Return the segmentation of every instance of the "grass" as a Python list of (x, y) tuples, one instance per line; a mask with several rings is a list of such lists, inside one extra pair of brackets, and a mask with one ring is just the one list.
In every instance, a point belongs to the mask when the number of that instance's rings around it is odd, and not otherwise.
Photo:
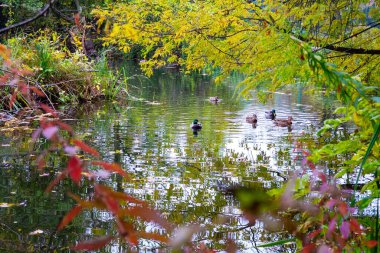
[[(47, 96), (47, 100), (51, 103), (57, 104), (78, 103), (91, 100), (97, 97), (105, 97), (109, 99), (114, 99), (123, 97), (123, 93), (127, 88), (127, 78), (124, 72), (115, 71), (110, 69), (106, 55), (106, 51), (96, 60), (91, 61), (79, 50), (72, 52), (65, 46), (67, 38), (60, 37), (57, 33), (46, 30), (47, 31), (41, 31), (35, 35), (26, 35), (22, 34), (6, 41), (7, 47), (11, 49), (12, 53), (12, 57), (17, 64), (19, 69), (31, 70), (33, 74), (24, 80), (33, 85), (38, 85)], [(0, 90), (1, 97), (7, 96), (13, 91), (4, 85)], [(14, 109), (17, 110), (24, 105), (19, 97)], [(5, 103), (0, 103), (0, 109), (6, 109)]]

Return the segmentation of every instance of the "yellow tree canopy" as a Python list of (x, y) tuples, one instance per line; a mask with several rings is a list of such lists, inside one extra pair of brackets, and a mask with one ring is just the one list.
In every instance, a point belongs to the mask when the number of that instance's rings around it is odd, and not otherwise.
[[(374, 145), (380, 126), (380, 98), (379, 94), (380, 74), (380, 13), (378, 0), (336, 0), (314, 1), (290, 0), (283, 1), (265, 0), (260, 1), (242, 0), (133, 0), (115, 3), (105, 8), (98, 8), (93, 12), (98, 19), (98, 27), (105, 30), (104, 44), (115, 45), (121, 50), (128, 52), (134, 44), (142, 47), (144, 59), (142, 66), (147, 74), (152, 74), (153, 69), (171, 63), (178, 63), (186, 71), (205, 69), (211, 72), (216, 69), (221, 73), (216, 79), (220, 80), (234, 72), (244, 73), (245, 79), (241, 84), (243, 95), (249, 95), (252, 89), (259, 87), (263, 90), (274, 91), (286, 85), (298, 82), (320, 85), (328, 92), (333, 91), (348, 107), (337, 109), (337, 113), (346, 112), (346, 117), (326, 122), (324, 130), (334, 128), (352, 119), (361, 131), (352, 135), (350, 140), (336, 152), (332, 152), (330, 147), (326, 147), (325, 152), (317, 153), (317, 158), (333, 156), (350, 153), (352, 158), (346, 161), (342, 174), (357, 167), (362, 160), (365, 153), (368, 158), (365, 173), (371, 173), (378, 164), (379, 152), (375, 151), (369, 156), (371, 150), (378, 150), (378, 143)], [(353, 146), (354, 141), (363, 144), (359, 146)], [(375, 179), (369, 186), (375, 186)]]
[(105, 45), (115, 45), (127, 53), (133, 45), (142, 45), (145, 60), (141, 65), (147, 74), (152, 74), (152, 69), (171, 63), (178, 63), (187, 71), (198, 70), (204, 68), (221, 70), (220, 79), (235, 71), (245, 74), (246, 78), (244, 82), (246, 94), (251, 89), (257, 86), (265, 86), (273, 91), (286, 84), (309, 80), (311, 73), (302, 44), (309, 44), (314, 52), (318, 52), (346, 72), (368, 82), (379, 82), (379, 76), (371, 74), (378, 72), (380, 65), (380, 15), (377, 1), (347, 0), (307, 1), (292, 0), (288, 1), (196, 0), (132, 0), (127, 3), (123, 2), (96, 9), (94, 13), (98, 18), (98, 25), (106, 30)]

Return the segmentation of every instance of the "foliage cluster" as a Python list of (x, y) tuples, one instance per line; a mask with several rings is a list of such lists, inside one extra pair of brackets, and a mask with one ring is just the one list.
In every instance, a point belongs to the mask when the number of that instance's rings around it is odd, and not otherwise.
[[(334, 95), (342, 102), (343, 107), (335, 112), (339, 117), (325, 121), (325, 126), (317, 133), (327, 142), (342, 124), (353, 124), (356, 130), (352, 132), (349, 140), (323, 145), (314, 146), (313, 154), (309, 159), (317, 163), (328, 160), (337, 173), (336, 178), (346, 175), (355, 174), (356, 185), (363, 174), (371, 174), (373, 179), (361, 189), (368, 194), (364, 207), (379, 198), (379, 152), (380, 148), (378, 140), (380, 124), (380, 79), (379, 72), (380, 62), (379, 35), (380, 15), (378, 3), (358, 0), (352, 1), (341, 0), (316, 2), (304, 1), (288, 1), (280, 3), (276, 1), (183, 1), (135, 0), (128, 3), (121, 3), (94, 10), (94, 14), (98, 19), (98, 27), (103, 28), (106, 33), (104, 45), (115, 45), (121, 50), (127, 52), (135, 45), (141, 45), (144, 59), (141, 64), (147, 74), (152, 74), (153, 69), (177, 62), (186, 71), (202, 70), (205, 66), (209, 72), (219, 68), (220, 74), (216, 81), (222, 80), (233, 72), (243, 73), (246, 78), (240, 85), (243, 96), (250, 96), (253, 89), (258, 89), (262, 98), (270, 91), (275, 91), (291, 84), (300, 83), (308, 88), (310, 92), (321, 92)], [(377, 239), (379, 234), (379, 220), (374, 221), (372, 237)]]
[(8, 46), (13, 50), (12, 56), (16, 61), (19, 67), (34, 72), (33, 76), (29, 77), (28, 81), (38, 84), (52, 102), (73, 102), (82, 99), (88, 99), (99, 94), (91, 80), (93, 79), (93, 74), (85, 71), (91, 71), (91, 65), (87, 60), (84, 55), (77, 51), (73, 53), (64, 48), (62, 49), (60, 44), (61, 40), (58, 34), (45, 30), (35, 36), (21, 36), (12, 38), (7, 41)]
[[(238, 192), (237, 196), (251, 221), (261, 216), (257, 209), (290, 215), (296, 212), (291, 221), (301, 224), (297, 229), (287, 229), (293, 232), (304, 252), (312, 252), (318, 249), (323, 252), (348, 250), (352, 247), (356, 250), (376, 246), (373, 250), (377, 250), (376, 242), (364, 243), (364, 230), (353, 217), (344, 197), (334, 193), (339, 190), (314, 168), (312, 161), (318, 163), (328, 160), (337, 177), (354, 173), (358, 181), (363, 174), (371, 174), (373, 179), (361, 189), (368, 194), (368, 198), (356, 205), (362, 208), (379, 199), (379, 148), (378, 138), (380, 129), (379, 69), (380, 63), (379, 38), (380, 13), (376, 2), (360, 0), (318, 1), (242, 1), (222, 0), (190, 1), (133, 0), (126, 2), (111, 3), (92, 12), (98, 19), (98, 28), (105, 30), (104, 45), (116, 45), (121, 51), (128, 52), (135, 46), (141, 47), (144, 60), (140, 63), (147, 74), (153, 74), (153, 69), (170, 64), (179, 64), (188, 72), (206, 68), (210, 72), (216, 69), (220, 70), (219, 81), (234, 72), (243, 73), (246, 78), (241, 84), (243, 95), (250, 96), (253, 89), (274, 91), (295, 83), (301, 83), (311, 90), (334, 94), (344, 105), (335, 112), (342, 117), (325, 121), (325, 126), (318, 134), (328, 141), (342, 124), (353, 123), (357, 130), (352, 132), (349, 140), (325, 145), (317, 150), (304, 161), (320, 180), (319, 193), (312, 206), (296, 200), (310, 194), (309, 177), (292, 181), (283, 190), (272, 193), (282, 206), (263, 206), (266, 194), (261, 198), (251, 192), (247, 195)], [(23, 58), (24, 51), (17, 52), (17, 46), (23, 47), (25, 43), (10, 40), (18, 57), (34, 68), (36, 82), (48, 83), (48, 88), (55, 89), (57, 82), (66, 82), (66, 77), (60, 77), (56, 68), (67, 70), (60, 64), (66, 58), (54, 50), (56, 39), (43, 39), (39, 37), (30, 50), (30, 57)], [(90, 201), (82, 201), (76, 198), (79, 203), (62, 222), (60, 228), (69, 223), (82, 208), (89, 207), (105, 208), (113, 214), (121, 237), (135, 235), (130, 225), (123, 222), (124, 214), (135, 215), (137, 211), (125, 205), (126, 195), (113, 193), (97, 185), (96, 197)], [(69, 157), (68, 166), (52, 185), (67, 176), (79, 183), (86, 166), (76, 155), (77, 148), (96, 156), (95, 151), (72, 138), (67, 141), (60, 138), (58, 134), (59, 128), (69, 131), (63, 124), (42, 122), (39, 133), (63, 148)], [(108, 237), (89, 244), (81, 244), (89, 247), (102, 246), (115, 237)], [(103, 70), (106, 66), (106, 61), (99, 61), (99, 77), (109, 79), (108, 72)], [(376, 240), (379, 235), (379, 221), (378, 216), (369, 236)], [(113, 96), (121, 89), (117, 84), (118, 77), (106, 87), (116, 88), (108, 96)], [(79, 85), (71, 94), (92, 94), (84, 87)], [(117, 166), (94, 163), (112, 171), (121, 172)], [(81, 54), (66, 52), (74, 62), (75, 57), (82, 58)], [(82, 72), (75, 67), (71, 66), (74, 73)], [(54, 113), (50, 108), (44, 107), (45, 112)], [(154, 220), (159, 221), (158, 215), (153, 215)], [(132, 244), (137, 241), (127, 237)], [(13, 105), (14, 95), (9, 100)], [(135, 200), (127, 199), (137, 205)], [(54, 95), (58, 91), (49, 91)]]
[[(21, 35), (7, 40), (8, 47), (12, 49), (12, 56), (15, 63), (18, 67), (32, 72), (33, 75), (26, 77), (20, 76), (20, 78), (24, 78), (28, 83), (37, 84), (47, 97), (50, 103), (76, 103), (93, 99), (100, 96), (105, 96), (113, 98), (123, 95), (121, 90), (126, 88), (126, 79), (123, 74), (120, 74), (110, 71), (106, 54), (103, 54), (99, 59), (91, 61), (79, 50), (72, 52), (65, 46), (66, 41), (57, 33), (50, 30), (43, 30), (33, 35)], [(5, 97), (10, 93), (12, 88), (8, 86), (3, 86), (1, 93)], [(14, 109), (19, 109), (26, 105), (19, 100), (14, 105)], [(7, 107), (9, 101), (3, 100), (1, 104), (1, 109), (12, 109)], [(82, 42), (78, 42), (79, 47)]]
[[(149, 75), (153, 68), (176, 62), (188, 71), (201, 69), (207, 65), (210, 72), (215, 68), (222, 68), (220, 79), (235, 71), (246, 74), (245, 87), (242, 94), (248, 95), (253, 88), (264, 86), (273, 91), (294, 82), (294, 78), (307, 83), (313, 75), (307, 65), (302, 59), (299, 44), (292, 36), (312, 45), (325, 53), (329, 60), (336, 63), (347, 72), (361, 77), (367, 81), (378, 80), (377, 75), (371, 75), (378, 67), (379, 59), (374, 55), (346, 53), (351, 48), (359, 47), (364, 51), (374, 49), (379, 41), (379, 30), (375, 29), (379, 14), (375, 4), (371, 5), (364, 1), (330, 1), (318, 3), (295, 1), (288, 1), (284, 4), (280, 4), (276, 1), (163, 1), (159, 0), (149, 1), (134, 0), (127, 3), (110, 4), (105, 8), (98, 8), (92, 12), (98, 19), (98, 26), (103, 28), (107, 34), (104, 39), (104, 44), (116, 45), (119, 49), (128, 52), (135, 44), (143, 46), (143, 56), (148, 60), (141, 65)], [(372, 28), (368, 29), (367, 24)]]
[[(51, 192), (54, 187), (63, 180), (68, 178), (78, 185), (86, 178), (93, 186), (95, 190), (95, 196), (91, 199), (83, 199), (71, 193), (67, 193), (79, 203), (71, 209), (62, 219), (57, 227), (57, 231), (61, 230), (65, 227), (85, 208), (94, 208), (108, 210), (114, 217), (115, 222), (118, 231), (118, 235), (110, 235), (85, 242), (81, 242), (71, 248), (74, 250), (95, 250), (104, 246), (113, 240), (120, 239), (136, 246), (139, 238), (146, 238), (166, 243), (168, 242), (168, 237), (163, 235), (152, 232), (136, 231), (135, 227), (129, 218), (137, 218), (160, 225), (163, 228), (170, 232), (174, 226), (168, 222), (156, 211), (149, 207), (148, 203), (135, 198), (123, 192), (117, 192), (110, 188), (100, 183), (99, 179), (109, 178), (113, 172), (122, 176), (126, 180), (130, 180), (130, 176), (118, 164), (93, 160), (89, 157), (80, 159), (79, 154), (80, 150), (92, 157), (100, 158), (99, 152), (76, 138), (71, 127), (59, 119), (58, 112), (48, 105), (36, 101), (36, 97), (43, 97), (46, 95), (36, 86), (29, 86), (23, 81), (19, 79), (19, 75), (27, 76), (33, 73), (28, 70), (23, 70), (12, 60), (10, 51), (5, 46), (0, 44), (0, 55), (4, 61), (4, 68), (9, 71), (9, 75), (3, 75), (1, 81), (16, 87), (10, 102), (10, 107), (12, 107), (19, 92), (33, 109), (40, 109), (46, 113), (39, 118), (39, 127), (33, 134), (33, 140), (42, 137), (50, 141), (50, 146), (37, 157), (36, 162), (39, 169), (43, 170), (46, 168), (48, 157), (55, 150), (62, 150), (65, 154), (64, 158), (67, 162), (67, 167), (60, 172), (57, 176), (49, 185), (46, 190), (47, 193)], [(95, 169), (97, 167), (101, 169)]]

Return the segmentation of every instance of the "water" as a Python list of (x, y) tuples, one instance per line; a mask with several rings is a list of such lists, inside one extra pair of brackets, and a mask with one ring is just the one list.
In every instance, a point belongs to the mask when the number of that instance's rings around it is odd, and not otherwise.
[[(220, 191), (231, 185), (242, 184), (268, 189), (280, 187), (289, 175), (300, 167), (300, 162), (295, 161), (294, 142), (305, 133), (314, 133), (330, 113), (331, 101), (321, 96), (306, 96), (301, 88), (274, 94), (265, 106), (256, 99), (244, 100), (235, 96), (235, 88), (239, 77), (232, 77), (223, 84), (217, 86), (206, 76), (185, 76), (176, 72), (164, 71), (149, 79), (136, 76), (130, 80), (128, 103), (101, 103), (77, 109), (74, 116), (66, 121), (75, 127), (79, 138), (98, 149), (105, 161), (120, 163), (126, 171), (133, 176), (133, 180), (128, 182), (115, 175), (103, 182), (118, 191), (122, 191), (147, 201), (171, 221), (182, 226), (190, 222), (202, 224), (203, 230), (193, 238), (207, 243), (216, 249), (224, 248), (227, 239), (233, 239), (240, 246), (242, 251), (255, 252), (255, 245), (286, 236), (264, 233), (262, 224), (243, 229), (247, 222), (242, 216), (237, 202)], [(81, 189), (67, 181), (55, 188), (53, 194), (45, 195), (43, 191), (64, 163), (58, 156), (50, 156), (46, 172), (37, 171), (34, 164), (35, 154), (30, 154), (29, 133), (2, 133), (0, 137), (0, 201), (4, 207), (0, 207), (0, 251), (33, 249), (41, 252), (51, 247), (62, 252), (77, 241), (115, 232), (112, 217), (109, 213), (97, 210), (87, 210), (80, 215), (63, 232), (55, 233), (55, 227), (59, 220), (76, 203), (64, 193), (70, 189), (84, 197), (92, 195), (93, 189), (86, 181)], [(279, 118), (285, 118), (290, 114), (294, 119), (291, 129), (278, 127), (264, 117), (264, 112), (275, 108)], [(153, 241), (141, 240), (139, 250), (153, 251), (163, 246)], [(119, 252), (127, 246), (117, 240), (103, 252)], [(245, 117), (252, 113), (257, 113), (258, 121), (256, 128), (245, 122)], [(195, 134), (189, 126), (196, 117), (203, 125), (203, 129)], [(139, 228), (148, 232), (158, 230), (157, 225), (139, 223)], [(208, 102), (209, 96), (219, 96), (223, 101), (216, 104)], [(221, 215), (225, 216), (223, 225), (215, 225), (215, 221)], [(42, 139), (36, 145), (37, 149), (45, 148), (46, 144)], [(14, 207), (5, 207), (6, 203), (15, 203)], [(276, 248), (281, 253), (286, 249)]]

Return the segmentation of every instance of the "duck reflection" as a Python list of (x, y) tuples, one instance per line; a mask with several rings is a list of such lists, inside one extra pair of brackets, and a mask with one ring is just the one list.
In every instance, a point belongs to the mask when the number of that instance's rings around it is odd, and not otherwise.
[(202, 129), (193, 129), (193, 134), (194, 136), (198, 136), (198, 132), (202, 131), (200, 130)]

